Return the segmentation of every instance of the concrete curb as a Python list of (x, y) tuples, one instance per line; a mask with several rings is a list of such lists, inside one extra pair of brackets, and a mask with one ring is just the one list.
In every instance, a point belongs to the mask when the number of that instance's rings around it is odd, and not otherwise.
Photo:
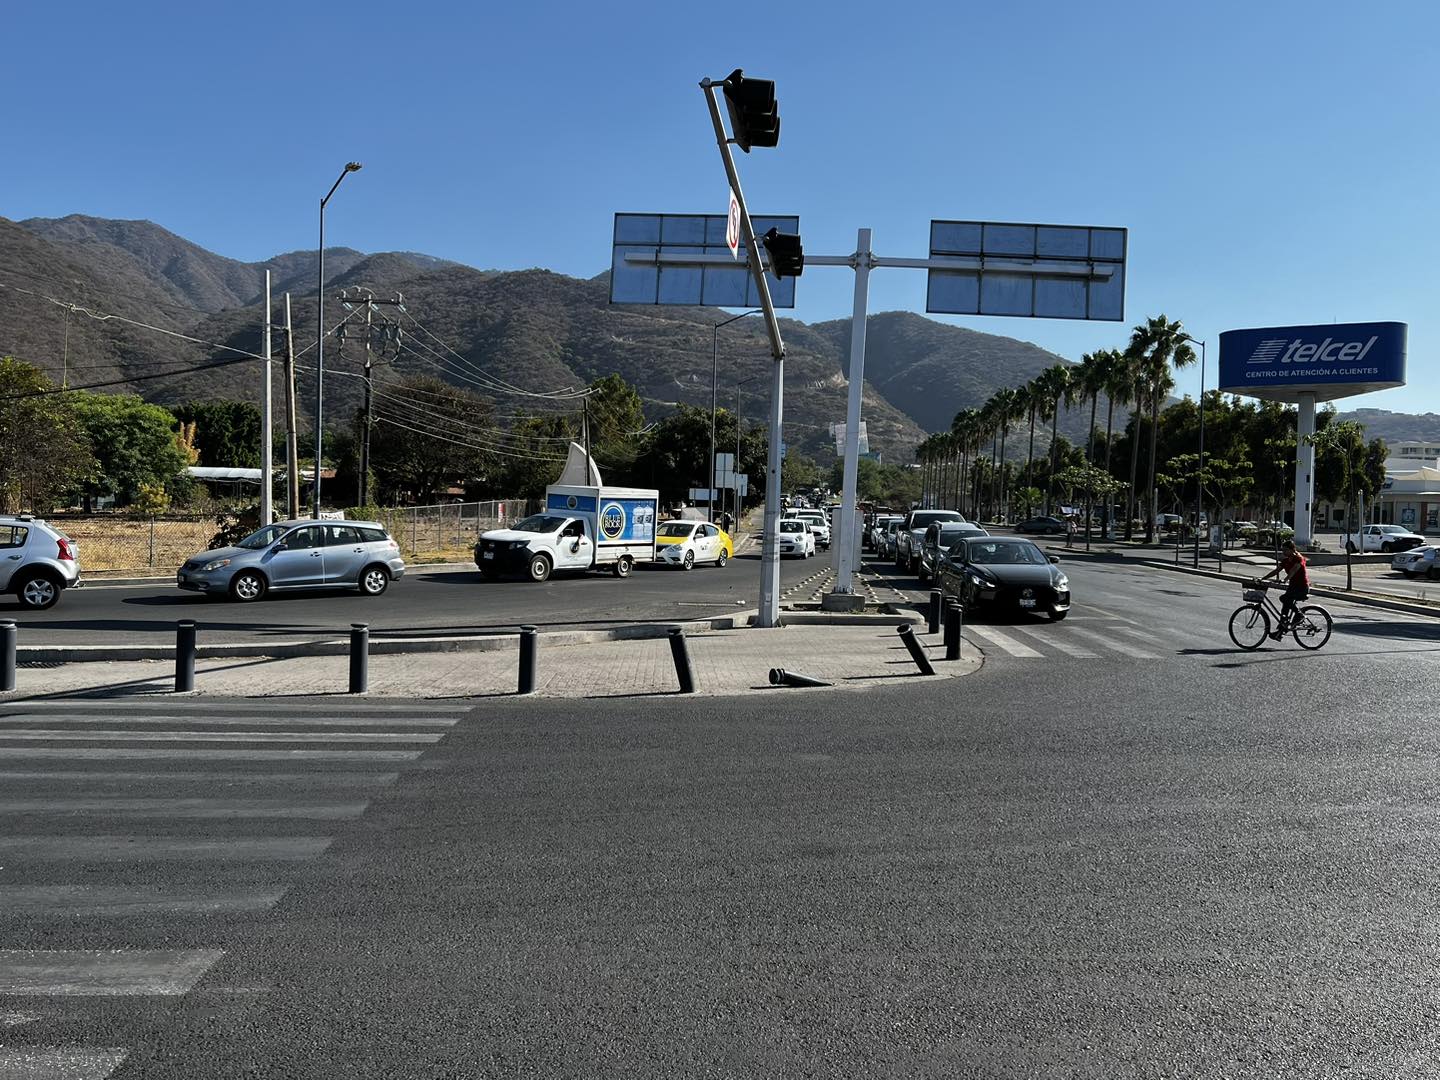
[[(1393, 600), (1372, 594), (1350, 592), (1312, 585), (1310, 589), (1311, 596), (1341, 601), (1353, 604), (1417, 615), (1440, 618), (1440, 605), (1429, 605)], [(1239, 575), (1202, 570), (1149, 560), (1132, 560), (1143, 566), (1212, 579), (1243, 583), (1253, 579), (1254, 575)]]
[[(680, 622), (634, 624), (605, 630), (540, 631), (545, 647), (591, 644), (612, 641), (667, 637), (670, 629), (679, 625), (689, 634), (744, 628), (755, 613), (744, 612), (731, 615)], [(146, 661), (173, 661), (175, 650), (173, 644), (124, 646), (92, 645), (61, 645), (17, 646), (16, 664)], [(300, 641), (253, 642), (204, 644), (202, 637), (196, 653), (199, 659), (220, 659), (242, 657), (287, 658), (344, 655), (349, 651), (348, 637)], [(369, 644), (370, 655), (501, 650), (516, 648), (518, 632), (504, 632), (495, 634), (414, 638), (373, 638)]]
[[(881, 612), (872, 613), (866, 612), (834, 612), (795, 610), (783, 610), (780, 615), (782, 625), (808, 625), (874, 626), (881, 628), (892, 628), (902, 623), (916, 624), (922, 621), (919, 616), (899, 613), (893, 614)], [(758, 615), (749, 617), (752, 624)]]

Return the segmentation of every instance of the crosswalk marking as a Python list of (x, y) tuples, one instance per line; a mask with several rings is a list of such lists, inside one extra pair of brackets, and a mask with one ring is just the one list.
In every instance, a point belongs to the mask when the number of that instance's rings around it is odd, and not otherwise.
[(105, 996), (110, 995), (176, 995), (186, 993), (224, 954), (223, 950), (209, 949), (179, 950), (135, 950), (103, 951), (59, 950), (0, 950), (0, 995), (61, 995)]
[(202, 783), (211, 788), (222, 787), (273, 785), (336, 788), (393, 785), (401, 775), (396, 772), (250, 772), (202, 771), (26, 770), (0, 770), (0, 783), (8, 788), (25, 783), (48, 786), (59, 783), (75, 786), (128, 785), (138, 781), (162, 781), (169, 785), (191, 782)]
[(96, 813), (108, 816), (139, 817), (160, 817), (168, 819), (259, 818), (281, 819), (288, 818), (315, 820), (344, 820), (359, 817), (369, 804), (365, 800), (325, 804), (297, 804), (281, 799), (148, 798), (102, 798), (78, 799), (61, 797), (50, 799), (0, 799), (0, 814), (75, 814)]
[(999, 647), (1010, 655), (1021, 658), (1040, 658), (1044, 655), (1002, 632), (986, 627), (971, 624), (966, 627), (966, 631), (982, 638)]
[(1159, 659), (1158, 655), (1107, 637), (1095, 631), (1078, 627), (1072, 627), (1070, 632), (1091, 640), (1105, 648), (1139, 659)]
[(107, 1080), (129, 1055), (127, 1050), (119, 1048), (13, 1048), (0, 1048), (0, 1076), (8, 1080)]
[(282, 732), (236, 731), (217, 732), (181, 730), (161, 731), (28, 729), (0, 729), (0, 741), (173, 742), (179, 741), (200, 742), (385, 742), (436, 743), (446, 736), (442, 733), (352, 732)]
[(354, 764), (364, 761), (379, 763), (409, 762), (420, 758), (422, 750), (263, 750), (151, 749), (115, 747), (99, 748), (24, 747), (0, 745), (0, 760), (22, 759), (63, 760), (150, 760), (259, 761), (312, 762), (343, 762)]
[(1023, 633), (1035, 639), (1040, 640), (1061, 652), (1074, 657), (1091, 659), (1096, 658), (1097, 654), (1090, 650), (1078, 645), (1073, 644), (1064, 639), (1064, 632), (1056, 632), (1042, 636), (1038, 631), (1031, 629), (1017, 628)]
[(0, 716), (0, 737), (13, 725), (36, 722), (78, 724), (114, 724), (118, 720), (135, 725), (151, 725), (180, 723), (219, 727), (238, 725), (286, 727), (372, 727), (403, 728), (452, 727), (458, 723), (458, 718), (435, 719), (370, 717), (256, 717), (252, 716), (226, 717), (215, 716), (151, 715), (120, 718), (105, 714), (44, 714), (21, 713)]
[(270, 910), (284, 895), (287, 888), (232, 888), (221, 890), (200, 890), (157, 885), (118, 886), (60, 884), (37, 884), (33, 885), (0, 885), (0, 910), (15, 914), (38, 914), (127, 916), (153, 913), (188, 914), (234, 913)]
[(0, 856), (49, 862), (80, 859), (93, 861), (122, 862), (161, 860), (185, 861), (196, 860), (236, 861), (296, 861), (312, 858), (322, 853), (331, 842), (329, 837), (251, 838), (242, 837), (206, 840), (124, 835), (23, 835), (0, 837)]

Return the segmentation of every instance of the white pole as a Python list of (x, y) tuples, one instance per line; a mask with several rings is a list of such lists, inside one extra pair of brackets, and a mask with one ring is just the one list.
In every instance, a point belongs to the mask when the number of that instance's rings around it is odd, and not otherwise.
[(260, 522), (262, 526), (270, 524), (273, 519), (272, 494), (272, 432), (273, 420), (272, 405), (271, 272), (267, 269), (265, 273), (263, 334), (262, 333), (263, 379), (261, 410), (261, 465)]
[(1315, 415), (1316, 397), (1313, 392), (1303, 392), (1298, 395), (1297, 450), (1294, 503), (1295, 509), (1295, 541), (1297, 546), (1303, 550), (1312, 542), (1311, 513), (1315, 449), (1308, 440), (1315, 431)]
[(871, 264), (871, 229), (861, 227), (858, 231), (849, 369), (849, 386), (844, 457), (837, 580), (833, 592), (839, 594), (852, 594), (852, 575), (857, 566), (858, 553), (855, 543), (855, 524), (857, 497), (859, 440), (862, 406), (868, 301), (868, 280)]

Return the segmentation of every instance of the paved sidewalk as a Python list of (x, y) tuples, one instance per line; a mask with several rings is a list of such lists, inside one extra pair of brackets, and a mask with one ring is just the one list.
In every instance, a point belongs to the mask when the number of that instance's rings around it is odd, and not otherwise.
[[(767, 673), (776, 667), (834, 683), (834, 689), (856, 690), (922, 679), (891, 622), (867, 625), (799, 625), (770, 630), (746, 629), (699, 633), (686, 638), (698, 692), (707, 695), (829, 693), (825, 688), (771, 688)], [(662, 638), (547, 646), (543, 633), (538, 641), (537, 696), (564, 698), (677, 695), (678, 683), (668, 640)], [(480, 652), (449, 652), (370, 656), (369, 695), (415, 698), (495, 697), (515, 694), (518, 678), (518, 651), (511, 648)], [(348, 687), (348, 657), (341, 655), (282, 658), (243, 657), (197, 661), (195, 683), (197, 695), (259, 697), (345, 695)], [(19, 668), (16, 692), (0, 700), (83, 694), (110, 696), (167, 695), (173, 691), (174, 669), (171, 660), (71, 663)], [(967, 642), (965, 658), (955, 663), (935, 662), (934, 683), (978, 670), (981, 659)], [(939, 639), (919, 635), (933, 659), (943, 655)]]

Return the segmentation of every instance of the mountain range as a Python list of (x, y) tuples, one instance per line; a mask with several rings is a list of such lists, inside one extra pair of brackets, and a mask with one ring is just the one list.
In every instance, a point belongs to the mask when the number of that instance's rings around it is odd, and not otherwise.
[[(283, 322), (282, 294), (290, 292), (301, 414), (312, 417), (317, 252), (299, 250), (251, 264), (212, 253), (150, 222), (71, 216), (59, 219), (0, 220), (0, 294), (5, 300), (0, 352), (30, 361), (69, 386), (135, 392), (160, 403), (215, 397), (258, 402), (262, 380), (255, 361), (235, 362), (228, 348), (260, 352), (265, 270), (270, 270), (276, 322)], [(325, 249), (326, 321), (332, 326), (344, 312), (332, 298), (342, 289), (369, 288), (378, 298), (403, 297), (403, 315), (382, 309), (400, 323), (400, 350), (383, 355), (376, 380), (412, 372), (433, 374), (494, 397), (500, 424), (517, 414), (574, 408), (544, 394), (618, 373), (639, 388), (650, 420), (682, 403), (710, 407), (712, 345), (715, 349), (719, 404), (732, 409), (740, 383), (742, 412), (753, 422), (765, 419), (771, 360), (761, 319), (744, 319), (714, 330), (730, 313), (714, 308), (613, 306), (608, 303), (608, 273), (584, 280), (542, 270), (487, 271), (409, 251), (368, 254), (346, 248)], [(865, 414), (871, 448), (904, 463), (927, 432), (947, 428), (958, 409), (982, 404), (997, 388), (1021, 384), (1063, 358), (1030, 343), (937, 322), (911, 312), (872, 314), (867, 327)], [(850, 320), (810, 323), (781, 319), (786, 348), (785, 437), (791, 447), (825, 461), (834, 458), (831, 425), (845, 420)], [(348, 417), (361, 402), (362, 337), (326, 341), (325, 416)], [(1389, 438), (1440, 438), (1440, 418), (1363, 410), (1369, 433)], [(1060, 431), (1082, 440), (1086, 416), (1079, 409), (1061, 418)], [(275, 335), (274, 354), (280, 356), (284, 335)]]

